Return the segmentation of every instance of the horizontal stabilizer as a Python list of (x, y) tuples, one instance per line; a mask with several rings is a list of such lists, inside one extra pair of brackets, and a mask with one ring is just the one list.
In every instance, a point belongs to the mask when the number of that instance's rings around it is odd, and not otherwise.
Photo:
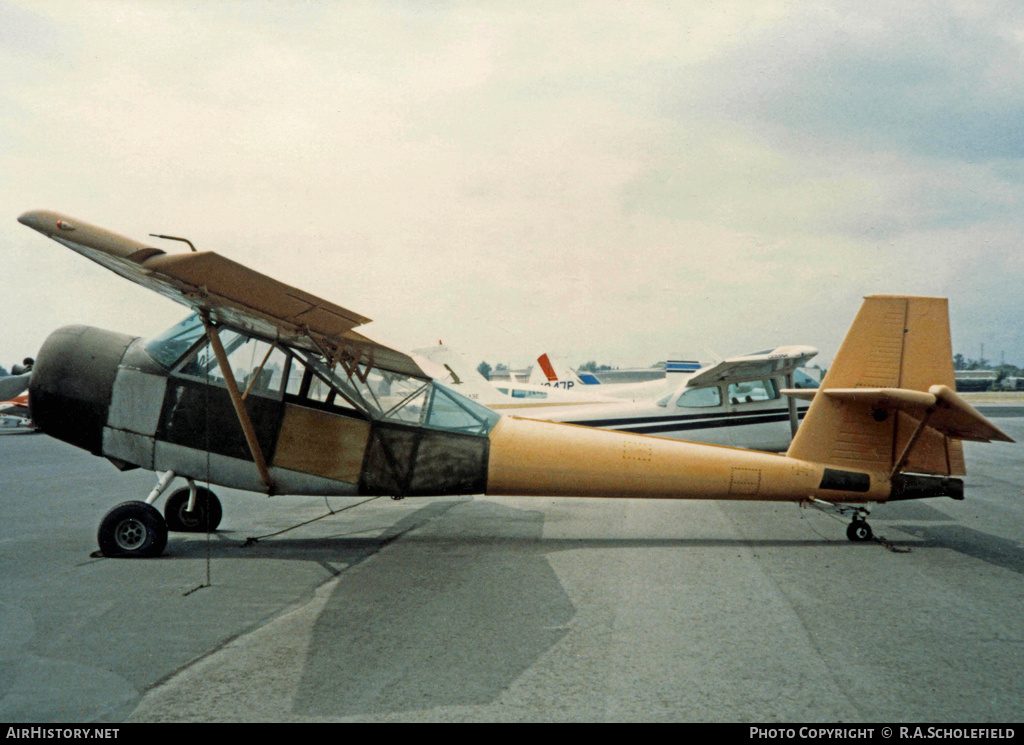
[(966, 472), (961, 441), (1011, 441), (1008, 437), (955, 392), (947, 301), (942, 298), (877, 295), (867, 297), (811, 403), (787, 453), (790, 457), (846, 469), (894, 474), (904, 472), (942, 476), (962, 476)]
[(963, 440), (982, 442), (1000, 441), (1013, 442), (1010, 438), (953, 390), (944, 385), (933, 385), (927, 392), (896, 388), (831, 389), (823, 392), (827, 396), (836, 400), (854, 402), (878, 411), (899, 411), (919, 421), (926, 421), (927, 426), (948, 437)]

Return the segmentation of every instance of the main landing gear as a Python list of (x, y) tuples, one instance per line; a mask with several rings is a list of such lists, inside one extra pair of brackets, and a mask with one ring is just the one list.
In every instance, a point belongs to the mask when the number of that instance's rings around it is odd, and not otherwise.
[(165, 549), (169, 531), (184, 532), (212, 532), (219, 525), (223, 513), (219, 499), (208, 489), (196, 486), (191, 479), (187, 479), (189, 485), (174, 492), (167, 498), (163, 515), (152, 505), (176, 476), (172, 471), (161, 476), (156, 486), (145, 501), (129, 501), (117, 505), (106, 514), (99, 525), (97, 537), (101, 555), (113, 558), (139, 558), (160, 556)]

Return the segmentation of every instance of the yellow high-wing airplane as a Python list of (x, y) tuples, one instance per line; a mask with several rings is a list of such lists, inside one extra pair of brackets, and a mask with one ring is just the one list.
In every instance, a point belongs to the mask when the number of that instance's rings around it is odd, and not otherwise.
[[(848, 536), (855, 541), (872, 537), (861, 506), (893, 500), (943, 496), (963, 499), (964, 462), (960, 440), (1012, 441), (955, 392), (946, 299), (875, 295), (866, 299), (786, 454), (775, 454), (504, 416), (464, 397), (432, 379), (411, 356), (376, 343), (353, 330), (368, 319), (210, 252), (170, 253), (50, 211), (23, 213), (19, 221), (135, 282), (188, 306), (195, 313), (152, 341), (78, 325), (51, 333), (37, 356), (29, 384), (32, 418), (42, 431), (110, 460), (121, 469), (143, 467), (161, 474), (148, 499), (117, 504), (102, 520), (97, 537), (106, 556), (154, 556), (163, 552), (169, 530), (213, 531), (222, 516), (218, 499), (195, 481), (269, 494), (428, 496), (467, 494), (788, 501), (854, 505)], [(163, 515), (152, 505), (178, 476), (189, 484), (167, 498)]]

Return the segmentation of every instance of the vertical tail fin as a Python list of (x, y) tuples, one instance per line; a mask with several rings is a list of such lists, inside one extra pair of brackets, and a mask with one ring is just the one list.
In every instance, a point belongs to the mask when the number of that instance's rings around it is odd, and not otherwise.
[(460, 354), (444, 345), (413, 350), (413, 354), (425, 358), (440, 369), (428, 370), (434, 378), (451, 387), (465, 396), (486, 406), (492, 406), (507, 402), (508, 397), (501, 393)]
[(531, 371), (529, 383), (537, 385), (547, 385), (569, 389), (578, 386), (596, 384), (600, 382), (593, 376), (586, 373), (580, 375), (560, 362), (552, 361), (546, 352), (537, 358), (537, 363)]
[(789, 448), (788, 456), (845, 468), (885, 472), (900, 470), (942, 475), (964, 475), (962, 443), (943, 432), (921, 424), (930, 415), (928, 391), (939, 385), (951, 390), (955, 388), (947, 299), (898, 296), (867, 296)]

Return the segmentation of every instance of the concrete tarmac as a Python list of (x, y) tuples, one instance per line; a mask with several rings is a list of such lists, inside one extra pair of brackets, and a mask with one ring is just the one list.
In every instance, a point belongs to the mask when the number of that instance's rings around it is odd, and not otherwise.
[[(0, 446), (0, 722), (367, 721), (1005, 722), (1024, 716), (1024, 444), (967, 444), (967, 500), (935, 499), (874, 507), (870, 521), (881, 541), (855, 545), (845, 538), (846, 518), (797, 505), (692, 501), (472, 498), (387, 500), (272, 498), (218, 489), (226, 514), (220, 530), (209, 536), (172, 534), (164, 557), (148, 561), (96, 558), (95, 531), (102, 514), (120, 501), (145, 498), (155, 480), (150, 472), (119, 473), (105, 461), (41, 435), (3, 435)], [(1024, 418), (1002, 418), (996, 424), (1024, 443)]]

